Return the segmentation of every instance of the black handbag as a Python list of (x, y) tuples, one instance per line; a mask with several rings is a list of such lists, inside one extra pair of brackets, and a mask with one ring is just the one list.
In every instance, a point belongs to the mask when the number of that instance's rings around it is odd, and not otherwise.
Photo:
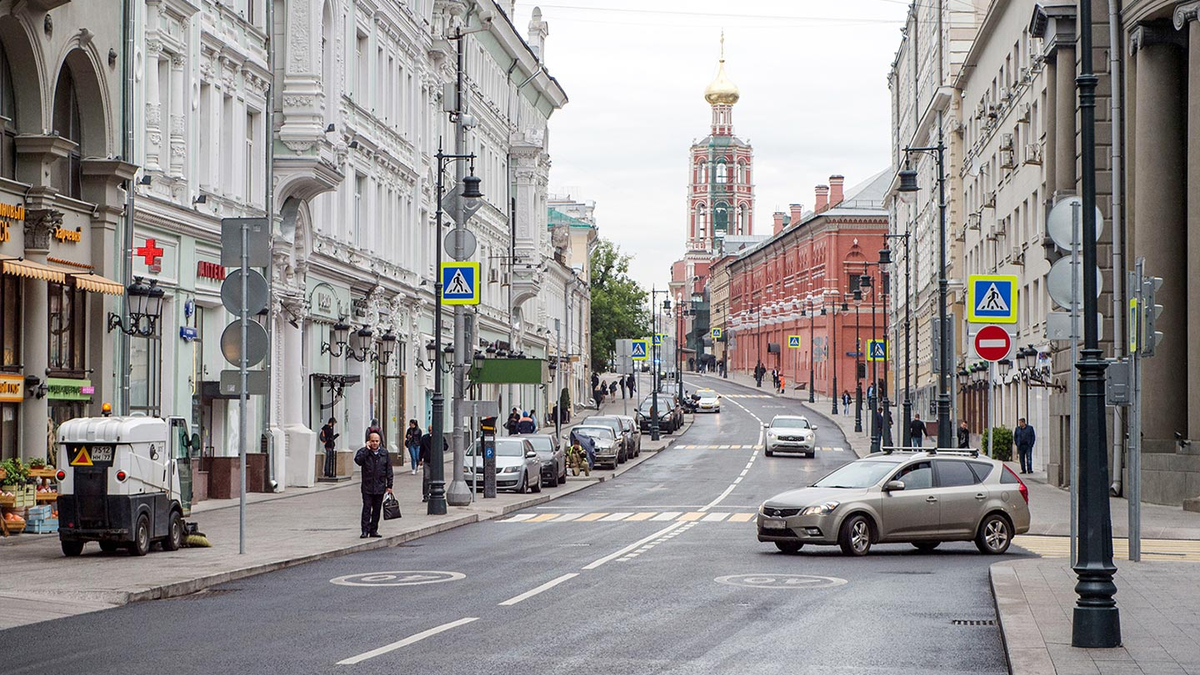
[(385, 520), (389, 520), (401, 518), (402, 516), (398, 501), (391, 492), (386, 494), (382, 504), (382, 515)]

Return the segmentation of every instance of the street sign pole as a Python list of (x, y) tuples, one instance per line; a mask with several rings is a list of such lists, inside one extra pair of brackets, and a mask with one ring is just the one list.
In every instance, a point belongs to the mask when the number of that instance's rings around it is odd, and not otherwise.
[[(1072, 566), (1076, 563), (1078, 543), (1078, 510), (1079, 444), (1079, 404), (1077, 392), (1078, 377), (1069, 377), (1069, 398), (1071, 402), (1069, 464), (1070, 534), (1070, 558)], [(1079, 356), (1079, 324), (1078, 320), (1080, 295), (1079, 290), (1079, 231), (1082, 203), (1074, 203), (1072, 208), (1071, 269), (1070, 343), (1071, 361), (1071, 373), (1077, 368)]]
[(1130, 325), (1128, 329), (1133, 337), (1130, 341), (1130, 354), (1132, 389), (1132, 406), (1128, 446), (1128, 529), (1129, 539), (1128, 543), (1129, 559), (1135, 562), (1140, 561), (1140, 499), (1141, 487), (1140, 474), (1142, 445), (1141, 441), (1142, 347), (1145, 337), (1143, 331), (1143, 315), (1147, 309), (1144, 294), (1144, 258), (1138, 257), (1135, 261), (1135, 267), (1131, 282), (1137, 310), (1130, 313)]
[(989, 360), (988, 365), (988, 386), (986, 387), (987, 405), (987, 414), (988, 420), (987, 424), (988, 448), (986, 455), (990, 457), (995, 457), (994, 442), (994, 429), (995, 423), (994, 400), (992, 391), (995, 380), (995, 362)]
[(249, 305), (246, 301), (248, 281), (249, 253), (249, 222), (243, 218), (241, 225), (241, 285), (242, 305), (240, 315), (240, 334), (241, 352), (239, 368), (240, 372), (239, 458), (240, 476), (239, 520), (239, 554), (245, 554), (246, 487), (247, 457), (247, 417), (249, 398), (247, 386), (248, 374), (247, 325), (249, 318)]

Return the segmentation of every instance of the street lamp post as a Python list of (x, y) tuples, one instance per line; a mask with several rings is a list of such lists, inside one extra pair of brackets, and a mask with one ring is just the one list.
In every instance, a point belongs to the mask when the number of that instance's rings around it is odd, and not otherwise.
[(1081, 145), (1083, 298), (1084, 347), (1076, 367), (1079, 373), (1078, 466), (1073, 467), (1079, 480), (1077, 515), (1079, 536), (1073, 568), (1079, 578), (1075, 588), (1078, 598), (1073, 615), (1072, 646), (1088, 648), (1115, 647), (1121, 644), (1119, 612), (1114, 597), (1115, 593), (1111, 514), (1108, 495), (1109, 471), (1106, 453), (1107, 434), (1104, 416), (1106, 363), (1098, 346), (1097, 263), (1096, 224), (1095, 92), (1099, 80), (1093, 71), (1092, 3), (1079, 2), (1080, 74), (1076, 80), (1079, 91)]
[(868, 263), (863, 261), (863, 273), (860, 278), (859, 287), (870, 289), (871, 295), (871, 336), (868, 340), (868, 347), (867, 352), (870, 363), (871, 384), (869, 388), (868, 405), (871, 415), (870, 427), (871, 431), (871, 453), (879, 452), (881, 448), (881, 423), (879, 407), (879, 386), (877, 366), (877, 361), (871, 353), (872, 346), (877, 339), (876, 311), (876, 300), (878, 296), (872, 276), (867, 273)]
[(652, 335), (651, 340), (653, 356), (653, 369), (652, 380), (653, 390), (651, 394), (650, 424), (651, 440), (655, 441), (660, 440), (660, 431), (657, 404), (661, 382), (660, 377), (660, 367), (658, 327), (657, 296), (661, 294), (669, 297), (662, 303), (664, 311), (670, 309), (669, 291), (660, 291), (652, 287), (651, 297), (652, 313)]
[[(810, 369), (809, 388), (809, 402), (814, 404), (815, 400), (815, 345), (814, 345), (816, 313), (810, 298), (809, 303), (810, 334), (809, 351)], [(825, 315), (825, 309), (823, 306), (820, 311)]]
[[(444, 465), (444, 400), (441, 370), (434, 372), (434, 391), (431, 402), (431, 433), (430, 490), (427, 511), (428, 515), (443, 515), (447, 513)], [(444, 171), (449, 162), (464, 160), (474, 160), (475, 154), (444, 154), (440, 146), (435, 158), (437, 162), (436, 205), (436, 225), (435, 240), (436, 252), (434, 294), (435, 300), (433, 341), (435, 349), (434, 359), (442, 352), (443, 304), (442, 297), (443, 289), (441, 269), (443, 258), (442, 235), (442, 212), (441, 201), (444, 190)], [(473, 164), (470, 174), (462, 178), (463, 188), (460, 204), (470, 201), (476, 203), (481, 199), (480, 179), (473, 175)]]
[[(948, 313), (947, 308), (948, 280), (946, 276), (946, 210), (944, 154), (946, 149), (942, 127), (939, 120), (938, 131), (938, 145), (928, 147), (904, 147), (905, 155), (916, 153), (932, 154), (936, 159), (938, 175), (939, 203), (939, 238), (938, 293), (938, 310), (941, 353), (936, 356), (939, 367), (937, 407), (938, 431), (938, 447), (947, 448), (952, 447), (952, 431), (950, 427), (950, 373), (953, 345), (948, 344)], [(899, 172), (900, 183), (898, 190), (902, 198), (913, 198), (918, 190), (916, 171), (907, 167)]]
[[(904, 233), (890, 234), (884, 236), (888, 239), (901, 237), (904, 241), (905, 269), (905, 314), (904, 323), (905, 345), (904, 392), (902, 418), (903, 422), (901, 430), (901, 447), (911, 447), (911, 437), (910, 428), (912, 419), (911, 382), (911, 300), (909, 293), (911, 286), (911, 259), (909, 247), (910, 233), (907, 229)], [(885, 248), (880, 254), (880, 265), (891, 265), (890, 249)]]
[(893, 446), (892, 423), (890, 407), (891, 403), (888, 394), (888, 364), (892, 356), (892, 342), (889, 335), (888, 324), (888, 298), (890, 287), (890, 274), (885, 270), (883, 253), (888, 249), (883, 249), (880, 254), (880, 260), (879, 265), (881, 301), (884, 309), (882, 334), (884, 342), (884, 351), (881, 406), (882, 435), (881, 440), (882, 446), (889, 447)]
[[(830, 321), (831, 327), (831, 346), (829, 364), (832, 373), (831, 388), (831, 414), (838, 415), (838, 379), (837, 322), (838, 307), (835, 301)], [(840, 310), (843, 313), (848, 312), (848, 305), (843, 294)]]
[(855, 326), (856, 340), (855, 363), (856, 398), (855, 405), (855, 422), (854, 431), (859, 433), (863, 432), (862, 419), (862, 412), (863, 394), (861, 378), (864, 369), (862, 362), (862, 348), (860, 332), (861, 321), (860, 316), (862, 293), (861, 288), (854, 288), (853, 293), (853, 298), (856, 303), (855, 308)]

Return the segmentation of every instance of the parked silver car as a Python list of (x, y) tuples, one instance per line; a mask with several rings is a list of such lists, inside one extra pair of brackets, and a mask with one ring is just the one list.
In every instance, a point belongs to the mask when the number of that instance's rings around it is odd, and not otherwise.
[(567, 466), (565, 450), (561, 444), (556, 444), (553, 435), (542, 434), (522, 435), (521, 437), (528, 440), (537, 452), (541, 462), (540, 475), (543, 486), (550, 487), (556, 487), (566, 482), (567, 476)]
[(617, 415), (598, 415), (588, 417), (581, 421), (581, 424), (592, 425), (603, 425), (611, 427), (618, 438), (620, 451), (618, 458), (618, 463), (623, 463), (633, 457), (636, 451), (634, 436)]
[(570, 433), (586, 436), (593, 440), (595, 451), (594, 461), (597, 466), (604, 464), (615, 470), (618, 464), (619, 448), (619, 440), (611, 427), (606, 425), (581, 425), (573, 428)]
[[(495, 438), (496, 486), (498, 490), (512, 490), (518, 493), (542, 491), (540, 476), (542, 463), (537, 451), (524, 435)], [(479, 445), (477, 441), (466, 453), (464, 467), (465, 479), (470, 484), (475, 477), (478, 486), (482, 489), (484, 473), (484, 459), (479, 451)], [(478, 476), (473, 476), (477, 470)]]
[(623, 423), (626, 429), (633, 439), (634, 449), (634, 456), (640, 456), (641, 444), (641, 437), (642, 435), (640, 427), (634, 417), (625, 415), (616, 415)]
[(769, 457), (778, 452), (792, 452), (801, 453), (808, 457), (815, 457), (815, 432), (817, 427), (813, 425), (803, 416), (778, 415), (773, 418), (769, 424), (764, 425), (764, 454)]
[(783, 553), (796, 553), (806, 544), (839, 545), (846, 555), (866, 555), (874, 543), (910, 542), (921, 551), (930, 551), (944, 541), (973, 541), (982, 553), (1004, 554), (1015, 535), (1027, 532), (1030, 524), (1027, 486), (1001, 462), (970, 452), (932, 451), (912, 453), (874, 454), (842, 466), (810, 486), (776, 495), (762, 504), (757, 519), (758, 541), (774, 543)]

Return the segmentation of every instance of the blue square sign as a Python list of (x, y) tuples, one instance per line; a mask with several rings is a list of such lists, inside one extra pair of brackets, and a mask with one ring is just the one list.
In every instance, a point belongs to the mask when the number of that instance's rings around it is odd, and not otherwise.
[(480, 262), (451, 262), (442, 264), (441, 269), (442, 291), (442, 302), (446, 305), (475, 305), (480, 304), (480, 290), (478, 281), (480, 277)]
[(1018, 282), (1016, 275), (970, 275), (968, 282), (968, 322), (974, 323), (1017, 324)]

